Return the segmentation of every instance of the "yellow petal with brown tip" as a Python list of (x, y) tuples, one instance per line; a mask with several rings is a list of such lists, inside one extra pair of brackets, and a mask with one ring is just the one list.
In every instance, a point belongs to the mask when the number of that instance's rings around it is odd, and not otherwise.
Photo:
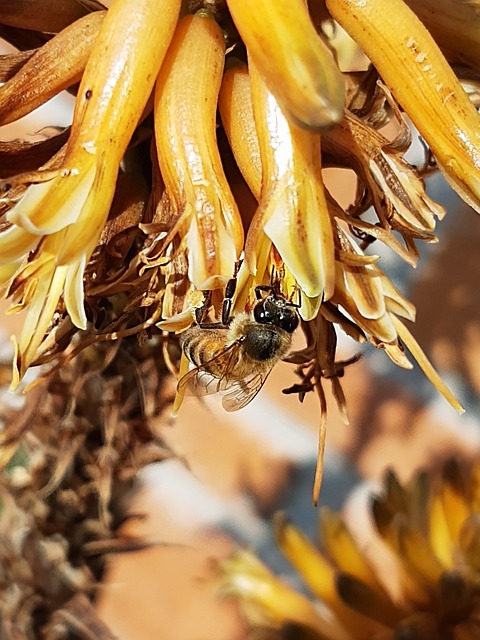
[(372, 568), (368, 563), (365, 557), (361, 552), (345, 523), (339, 515), (324, 506), (321, 510), (320, 522), (322, 545), (326, 548), (327, 552), (339, 569), (349, 573), (358, 579), (373, 587), (378, 588), (379, 584)]
[[(337, 265), (341, 265), (346, 288), (353, 299), (360, 314), (367, 319), (379, 319), (385, 314), (385, 302), (381, 280), (379, 276), (379, 270), (374, 268), (372, 264), (354, 264), (353, 261), (347, 262), (342, 255), (342, 261), (337, 261)], [(337, 228), (337, 235), (338, 241), (344, 252), (358, 258), (363, 257), (363, 255), (357, 246), (341, 228)]]

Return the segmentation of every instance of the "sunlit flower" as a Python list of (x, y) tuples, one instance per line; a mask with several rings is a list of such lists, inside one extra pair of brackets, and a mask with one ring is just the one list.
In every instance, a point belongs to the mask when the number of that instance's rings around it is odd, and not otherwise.
[(225, 176), (216, 142), (215, 121), (218, 94), (222, 77), (225, 52), (222, 30), (213, 18), (205, 12), (183, 17), (179, 23), (157, 82), (155, 94), (155, 129), (158, 161), (175, 220), (180, 239), (178, 251), (188, 252), (188, 276), (191, 283), (200, 290), (223, 288), (233, 266), (240, 256), (243, 246), (243, 226), (238, 209)]
[[(316, 315), (322, 301), (332, 297), (334, 282), (334, 249), (332, 225), (326, 202), (321, 172), (320, 135), (307, 132), (290, 124), (272, 94), (267, 88), (254, 65), (250, 61), (249, 70), (250, 84), (244, 67), (235, 67), (226, 74), (220, 101), (220, 108), (225, 127), (240, 166), (259, 204), (246, 238), (244, 265), (239, 273), (238, 304), (239, 309), (256, 285), (264, 282), (271, 272), (270, 250), (273, 245), (305, 299), (301, 300), (303, 317), (308, 319)], [(240, 111), (242, 126), (235, 128), (234, 122)]]
[[(477, 638), (480, 631), (480, 611), (478, 546), (480, 493), (479, 488), (480, 465), (470, 466), (450, 460), (444, 467), (441, 476), (420, 474), (402, 486), (393, 472), (387, 473), (381, 493), (372, 498), (371, 509), (372, 519), (378, 538), (366, 550), (360, 547), (353, 532), (338, 515), (322, 509), (320, 533), (321, 549), (317, 548), (301, 531), (282, 517), (276, 519), (277, 542), (285, 555), (298, 572), (316, 600), (309, 600), (276, 577), (255, 557), (242, 551), (223, 565), (225, 580), (224, 593), (236, 595), (251, 624), (279, 630), (299, 626), (298, 637), (352, 640), (414, 638), (420, 639)], [(382, 571), (385, 565), (375, 561), (374, 552), (380, 543), (389, 557), (388, 572)], [(307, 602), (315, 606), (316, 619), (312, 620)]]

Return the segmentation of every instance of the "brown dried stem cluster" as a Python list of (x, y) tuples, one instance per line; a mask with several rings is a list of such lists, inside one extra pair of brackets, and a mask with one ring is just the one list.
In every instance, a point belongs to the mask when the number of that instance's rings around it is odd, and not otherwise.
[(161, 344), (140, 346), (135, 337), (118, 342), (104, 342), (87, 348), (76, 358), (31, 391), (23, 410), (3, 408), (1, 418), (5, 425), (2, 435), (2, 461), (16, 453), (0, 477), (0, 636), (8, 640), (75, 637), (108, 639), (112, 637), (97, 618), (91, 605), (103, 576), (108, 554), (128, 551), (145, 546), (146, 542), (124, 537), (121, 532), (122, 522), (129, 517), (129, 496), (133, 491), (138, 470), (147, 464), (165, 459), (169, 455), (157, 433), (159, 421), (163, 420), (173, 398), (171, 382), (163, 360)]

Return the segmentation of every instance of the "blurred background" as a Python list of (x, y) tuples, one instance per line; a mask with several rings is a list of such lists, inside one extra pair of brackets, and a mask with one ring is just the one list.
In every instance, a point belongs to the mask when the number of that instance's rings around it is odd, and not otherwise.
[[(162, 426), (164, 437), (178, 457), (144, 469), (134, 510), (148, 516), (127, 525), (159, 543), (156, 547), (111, 559), (108, 581), (99, 594), (99, 609), (103, 618), (120, 640), (239, 640), (246, 635), (246, 626), (234, 603), (216, 597), (212, 559), (226, 557), (237, 543), (253, 549), (275, 570), (298, 587), (297, 578), (274, 546), (271, 524), (272, 514), (281, 509), (310, 536), (316, 537), (318, 513), (311, 500), (321, 409), (312, 393), (301, 405), (295, 396), (282, 395), (282, 390), (296, 382), (292, 365), (282, 363), (275, 368), (257, 399), (238, 413), (226, 414), (216, 396), (202, 401), (187, 397), (178, 416)], [(438, 175), (428, 180), (429, 195), (447, 208), (447, 216), (437, 227), (439, 243), (421, 247), (421, 257), (415, 270), (375, 244), (375, 252), (381, 252), (381, 266), (417, 309), (417, 321), (411, 330), (431, 360), (467, 410), (460, 418), (425, 378), (417, 366), (411, 372), (396, 368), (385, 354), (366, 344), (362, 347), (339, 334), (339, 359), (345, 359), (362, 350), (361, 360), (346, 369), (343, 382), (351, 424), (343, 424), (325, 381), (329, 405), (325, 469), (319, 505), (344, 511), (355, 531), (367, 517), (369, 492), (375, 488), (387, 468), (394, 468), (402, 481), (408, 479), (419, 467), (435, 467), (454, 454), (465, 460), (477, 456), (480, 448), (479, 412), (480, 372), (480, 299), (478, 295), (480, 224), (477, 214), (461, 203)], [(70, 122), (73, 97), (64, 95), (19, 122), (1, 129), (1, 139), (41, 139), (42, 128), (53, 123), (63, 127)], [(11, 333), (19, 333), (22, 317), (5, 315), (7, 305), (2, 302), (0, 320), (1, 355), (9, 353)], [(329, 173), (326, 178), (339, 201), (346, 205), (352, 196), (352, 181), (345, 172)], [(414, 146), (413, 153), (422, 157), (421, 146)]]

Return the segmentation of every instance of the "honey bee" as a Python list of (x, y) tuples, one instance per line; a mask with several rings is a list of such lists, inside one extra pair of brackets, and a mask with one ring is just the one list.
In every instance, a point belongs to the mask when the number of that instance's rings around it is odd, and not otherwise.
[(291, 347), (292, 335), (299, 323), (299, 317), (296, 310), (300, 305), (287, 300), (280, 291), (278, 284), (257, 286), (254, 291), (258, 300), (251, 313), (243, 312), (230, 319), (229, 314), (234, 288), (232, 279), (227, 285), (222, 315), (222, 322), (211, 324), (197, 324), (189, 328), (182, 334), (181, 343), (184, 354), (195, 367), (180, 379), (178, 387), (179, 394), (201, 396), (219, 392), (226, 392), (222, 399), (223, 408), (230, 412), (243, 408), (258, 394), (274, 366), (287, 354)]

